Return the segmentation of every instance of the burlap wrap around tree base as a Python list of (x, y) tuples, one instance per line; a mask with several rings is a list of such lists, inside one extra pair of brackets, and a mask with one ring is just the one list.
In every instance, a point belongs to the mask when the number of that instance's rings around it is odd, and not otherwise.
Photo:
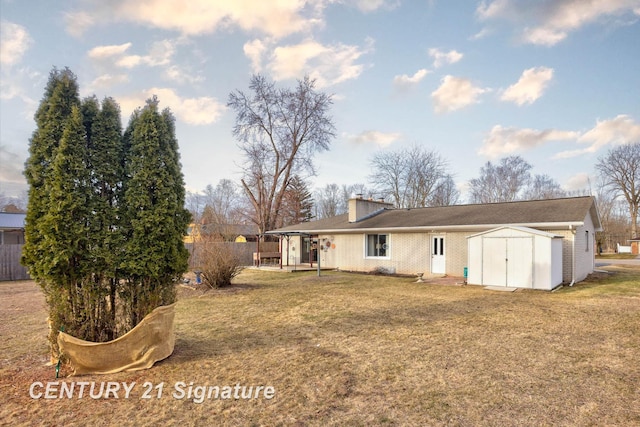
[(170, 305), (156, 308), (128, 333), (112, 341), (102, 343), (98, 343), (82, 340), (62, 332), (60, 332), (57, 340), (61, 353), (67, 357), (73, 370), (73, 375), (90, 374), (108, 374), (123, 371), (132, 371), (150, 368), (155, 362), (165, 359), (173, 353), (175, 341), (174, 326), (175, 303)]

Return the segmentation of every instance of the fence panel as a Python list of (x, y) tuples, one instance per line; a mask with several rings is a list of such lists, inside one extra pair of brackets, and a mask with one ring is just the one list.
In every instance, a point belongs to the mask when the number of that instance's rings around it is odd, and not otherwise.
[(29, 280), (30, 278), (26, 268), (20, 264), (20, 260), (23, 246), (22, 244), (5, 244), (0, 246), (0, 281), (25, 280)]
[[(201, 256), (203, 245), (214, 245), (220, 248), (220, 250), (232, 250), (240, 256), (241, 264), (247, 266), (253, 265), (253, 254), (257, 249), (257, 242), (198, 242), (185, 244), (190, 253), (189, 266), (191, 270), (196, 270), (201, 263)], [(260, 252), (279, 252), (279, 242), (260, 242)]]

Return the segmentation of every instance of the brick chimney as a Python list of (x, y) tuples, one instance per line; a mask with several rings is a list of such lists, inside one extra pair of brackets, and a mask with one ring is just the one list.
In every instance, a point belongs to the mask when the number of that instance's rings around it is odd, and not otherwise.
[(356, 222), (374, 215), (385, 209), (393, 209), (393, 204), (386, 202), (381, 198), (377, 200), (369, 199), (363, 199), (361, 194), (357, 194), (355, 198), (349, 199), (348, 212), (349, 216), (348, 217), (349, 222)]

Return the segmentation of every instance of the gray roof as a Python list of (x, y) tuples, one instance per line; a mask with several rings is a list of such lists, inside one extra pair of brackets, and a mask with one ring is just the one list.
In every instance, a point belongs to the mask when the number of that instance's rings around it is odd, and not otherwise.
[(475, 230), (510, 225), (525, 226), (541, 228), (557, 228), (582, 225), (587, 215), (590, 214), (596, 230), (600, 231), (601, 225), (594, 198), (590, 196), (580, 197), (499, 203), (460, 205), (405, 209), (384, 209), (372, 216), (353, 223), (348, 222), (348, 214), (325, 219), (297, 224), (268, 232), (270, 234), (282, 234), (293, 232), (325, 233), (330, 232), (361, 232), (367, 230), (393, 230), (397, 231), (462, 229)]
[(20, 229), (24, 229), (25, 223), (26, 214), (22, 213), (16, 213), (0, 212), (0, 229), (11, 230)]

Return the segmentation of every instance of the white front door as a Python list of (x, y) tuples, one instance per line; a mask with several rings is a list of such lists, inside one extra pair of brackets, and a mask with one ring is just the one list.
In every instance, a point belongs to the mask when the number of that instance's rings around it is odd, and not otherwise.
[(431, 274), (445, 274), (445, 238), (442, 236), (433, 236), (431, 243)]

